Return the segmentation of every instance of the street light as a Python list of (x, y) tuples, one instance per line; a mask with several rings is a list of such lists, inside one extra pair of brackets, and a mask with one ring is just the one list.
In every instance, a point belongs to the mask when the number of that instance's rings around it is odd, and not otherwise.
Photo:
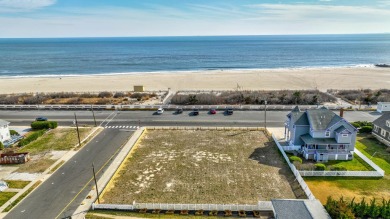
[(265, 120), (264, 126), (265, 130), (267, 127), (266, 118), (267, 106), (267, 102), (265, 99), (264, 104), (265, 104), (264, 111), (264, 122)]

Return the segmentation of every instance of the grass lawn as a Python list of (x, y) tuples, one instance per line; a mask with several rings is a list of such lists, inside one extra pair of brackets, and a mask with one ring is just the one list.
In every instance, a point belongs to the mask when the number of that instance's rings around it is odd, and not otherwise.
[(253, 131), (179, 130), (147, 130), (137, 147), (131, 153), (130, 157), (126, 158), (122, 167), (116, 174), (101, 199), (104, 203), (127, 204), (134, 202), (175, 203), (206, 203), (255, 204), (260, 200), (269, 200), (273, 198), (289, 198), (304, 197), (303, 193), (291, 172), (278, 151), (276, 146), (260, 131)]
[[(353, 160), (343, 161), (345, 160), (331, 160), (326, 163), (324, 163), (326, 166), (326, 170), (329, 171), (336, 167), (340, 167), (345, 169), (349, 171), (373, 171), (374, 169), (362, 159), (360, 157), (356, 156), (355, 156)], [(316, 166), (314, 166), (316, 162), (309, 160), (305, 160), (305, 159), (301, 157), (303, 162), (302, 164), (296, 164), (295, 162), (295, 166), (300, 170), (314, 170)], [(294, 155), (288, 154), (289, 157)]]
[[(382, 178), (347, 177), (305, 177), (305, 180), (309, 187), (316, 197), (323, 203), (325, 203), (328, 196), (332, 196), (337, 199), (339, 197), (343, 196), (348, 199), (352, 199), (355, 196), (357, 200), (361, 200), (363, 197), (371, 199), (374, 198), (379, 199), (383, 198), (390, 199), (390, 153), (386, 151), (386, 146), (376, 140), (371, 138), (370, 135), (364, 135), (360, 134), (357, 139), (356, 148), (364, 154), (385, 171), (385, 176)], [(374, 157), (370, 157), (376, 152), (377, 152)]]
[(30, 183), (30, 181), (14, 180), (6, 180), (4, 181), (8, 184), (9, 188), (22, 189)]
[[(38, 139), (19, 149), (17, 152), (29, 152), (31, 159), (28, 163), (20, 164), (16, 165), (19, 167), (15, 172), (39, 173), (43, 172), (52, 165), (57, 160), (51, 159), (52, 155), (51, 151), (64, 151), (73, 149), (78, 142), (77, 133), (75, 128), (58, 128), (49, 131), (42, 136), (38, 138)], [(82, 140), (84, 138), (91, 132), (92, 128), (80, 128), (80, 136)]]
[[(27, 145), (22, 148), (17, 152), (29, 152), (30, 156), (55, 150), (59, 151), (72, 149), (78, 142), (76, 128), (58, 128), (50, 131), (46, 133), (42, 136), (36, 140)], [(83, 139), (89, 134), (92, 128), (79, 128), (80, 132), (80, 138)]]
[(16, 192), (0, 192), (0, 206), (2, 206), (3, 205), (15, 195), (18, 193)]
[(32, 191), (37, 187), (38, 187), (41, 182), (42, 181), (38, 181), (26, 191), (13, 202), (6, 208), (2, 211), (4, 212), (8, 212), (18, 203)]

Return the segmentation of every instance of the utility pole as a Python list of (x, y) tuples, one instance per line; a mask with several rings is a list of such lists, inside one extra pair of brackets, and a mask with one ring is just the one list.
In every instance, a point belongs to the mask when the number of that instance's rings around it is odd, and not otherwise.
[(267, 124), (266, 119), (267, 119), (266, 115), (267, 111), (267, 102), (265, 99), (264, 104), (265, 104), (264, 111), (264, 123), (265, 121), (264, 126), (265, 130), (267, 128)]
[(81, 147), (81, 143), (79, 130), (78, 125), (76, 114), (77, 113), (74, 113), (75, 119), (75, 123), (78, 137), (79, 145), (79, 147)]
[(93, 115), (95, 127), (97, 126), (96, 118), (95, 117), (92, 105), (91, 106), (91, 110)]
[(96, 191), (97, 196), (98, 204), (100, 204), (99, 194), (98, 189), (96, 178), (94, 166), (94, 163), (92, 163), (93, 174), (95, 183)]

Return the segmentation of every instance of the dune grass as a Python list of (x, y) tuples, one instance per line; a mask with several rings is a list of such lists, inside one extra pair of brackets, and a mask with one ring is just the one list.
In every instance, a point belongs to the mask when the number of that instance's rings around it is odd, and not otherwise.
[(223, 131), (209, 130), (148, 130), (141, 140), (137, 148), (132, 151), (131, 157), (126, 159), (122, 169), (117, 172), (112, 182), (108, 187), (102, 198), (105, 203), (126, 204), (131, 203), (135, 200), (139, 202), (170, 203), (228, 203), (255, 204), (260, 200), (269, 200), (273, 198), (293, 198), (300, 197), (303, 193), (291, 172), (281, 156), (274, 143), (269, 140), (262, 131), (239, 131), (227, 130)]

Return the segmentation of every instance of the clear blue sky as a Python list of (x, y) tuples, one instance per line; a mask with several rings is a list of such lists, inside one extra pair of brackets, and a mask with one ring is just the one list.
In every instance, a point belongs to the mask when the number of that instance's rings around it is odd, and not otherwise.
[(333, 34), (356, 33), (377, 33), (390, 32), (390, 0), (265, 0), (0, 0), (0, 37), (92, 37), (115, 36), (177, 36), (188, 35), (192, 36), (205, 35), (252, 35), (275, 34)]

